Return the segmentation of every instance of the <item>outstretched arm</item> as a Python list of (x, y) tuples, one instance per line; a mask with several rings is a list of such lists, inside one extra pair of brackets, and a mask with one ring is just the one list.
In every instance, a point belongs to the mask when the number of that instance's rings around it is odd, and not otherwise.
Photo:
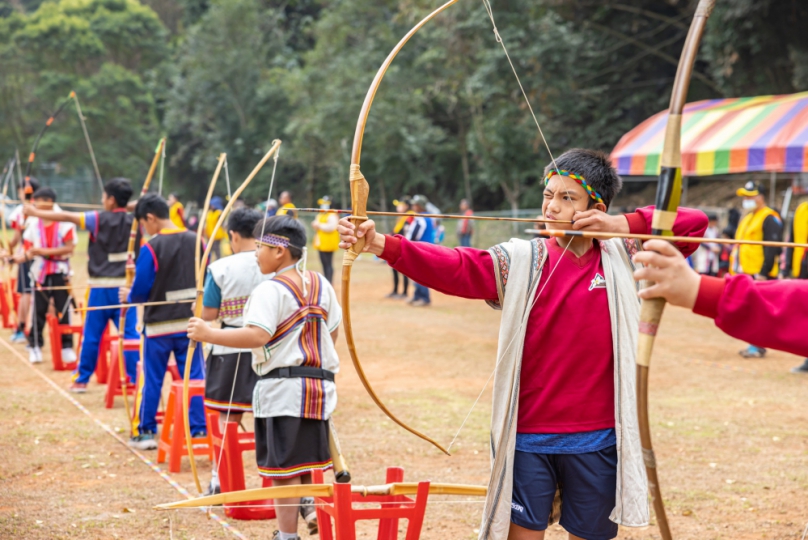
[(263, 329), (256, 326), (248, 326), (243, 328), (231, 329), (233, 328), (223, 329), (211, 328), (206, 321), (195, 317), (189, 320), (188, 329), (187, 334), (189, 338), (199, 342), (204, 342), (239, 349), (248, 348), (250, 349), (260, 347), (267, 343), (270, 339), (271, 335)]
[(785, 351), (808, 357), (808, 343), (797, 329), (808, 327), (808, 313), (804, 308), (808, 300), (808, 280), (770, 281), (755, 281), (749, 276), (744, 275), (732, 276), (726, 279), (698, 275), (687, 263), (682, 255), (670, 243), (660, 240), (650, 240), (644, 246), (646, 250), (635, 255), (634, 260), (646, 266), (635, 271), (635, 280), (653, 280), (656, 284), (639, 292), (642, 299), (664, 297), (669, 303), (691, 309), (696, 313), (714, 319), (716, 326), (730, 336), (761, 346)]
[(49, 221), (66, 222), (72, 223), (83, 227), (82, 221), (84, 214), (80, 213), (63, 211), (57, 211), (40, 209), (31, 204), (25, 204), (23, 210), (24, 215), (35, 217)]
[(347, 218), (339, 221), (338, 229), (341, 241), (340, 247), (346, 249), (355, 243), (358, 237), (366, 236), (365, 252), (373, 253), (387, 262), (393, 268), (422, 285), (446, 294), (472, 299), (494, 300), (498, 298), (492, 257), (487, 251), (470, 248), (457, 248), (453, 249), (421, 242), (410, 241), (400, 236), (389, 236), (377, 233), (374, 222), (370, 220), (361, 223), (357, 230)]

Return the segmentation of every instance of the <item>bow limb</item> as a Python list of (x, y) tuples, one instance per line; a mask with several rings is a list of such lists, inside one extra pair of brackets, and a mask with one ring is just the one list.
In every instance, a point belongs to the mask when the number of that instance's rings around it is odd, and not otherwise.
[[(716, 0), (700, 0), (687, 36), (677, 72), (672, 93), (661, 161), (661, 168), (652, 223), (652, 233), (656, 235), (671, 236), (680, 201), (682, 187), (681, 156), (681, 138), (682, 116), (697, 54), (707, 21), (715, 5)], [(655, 337), (665, 305), (665, 299), (643, 300), (641, 308), (636, 364), (638, 421), (643, 455), (648, 481), (657, 521), (663, 540), (671, 540), (671, 534), (660, 489), (650, 431), (648, 407), (648, 381), (650, 364)]]
[(65, 98), (55, 111), (51, 114), (38, 134), (30, 151), (24, 179), (24, 190), (26, 194), (31, 194), (33, 191), (30, 181), (30, 174), (35, 158), (38, 146), (42, 137), (47, 130), (69, 102), (74, 99), (75, 92), (71, 91), (69, 95)]
[[(350, 181), (352, 212), (351, 222), (355, 225), (367, 220), (367, 200), (369, 193), (369, 186), (360, 169), (361, 150), (365, 128), (373, 100), (386, 72), (399, 52), (414, 34), (428, 22), (459, 0), (450, 0), (424, 18), (405, 35), (389, 54), (377, 72), (367, 93), (360, 112), (356, 127), (351, 156)], [(344, 254), (343, 261), (341, 296), (343, 313), (345, 337), (353, 364), (360, 380), (373, 401), (384, 413), (390, 419), (405, 430), (430, 443), (449, 456), (448, 450), (430, 437), (411, 427), (396, 417), (378, 397), (366, 376), (356, 350), (351, 321), (350, 298), (350, 279), (353, 262), (364, 249), (365, 238), (361, 238)]]
[[(124, 352), (124, 343), (126, 323), (126, 316), (129, 308), (121, 308), (118, 329), (118, 362), (120, 383), (127, 419), (130, 424), (130, 430), (133, 417), (128, 398), (128, 378), (126, 368)], [(138, 220), (134, 218), (131, 226), (127, 249), (125, 277), (126, 288), (130, 289), (133, 283), (135, 275), (135, 266), (134, 253), (138, 228)], [(141, 197), (147, 193), (158, 163), (166, 138), (162, 138), (158, 144), (141, 192)]]
[[(198, 476), (190, 429), (190, 405), (189, 386), (191, 367), (197, 345), (196, 340), (189, 340), (183, 376), (183, 383), (182, 402), (184, 422), (184, 433), (192, 472), (198, 492), (202, 494), (202, 488)], [(270, 149), (232, 196), (223, 210), (209, 237), (214, 238), (240, 195), (252, 181), (264, 165), (278, 150), (281, 144), (281, 140), (275, 140)], [(195, 268), (196, 272), (196, 300), (194, 308), (194, 317), (200, 318), (202, 312), (203, 292), (202, 281), (206, 264), (213, 246), (213, 242), (209, 242), (199, 263)], [(212, 185), (217, 177), (225, 159), (225, 154), (221, 154)], [(201, 232), (205, 215), (199, 224), (199, 232)], [(212, 186), (208, 194), (208, 199), (212, 193)]]
[[(154, 509), (163, 510), (202, 507), (270, 499), (306, 497), (330, 497), (334, 495), (334, 484), (303, 484), (290, 486), (278, 486), (250, 489), (232, 492), (227, 492), (216, 495), (157, 505)], [(420, 483), (394, 483), (372, 486), (351, 485), (351, 492), (363, 496), (415, 495), (418, 491)], [(485, 496), (487, 492), (487, 486), (443, 483), (429, 483), (429, 495), (436, 495)]]

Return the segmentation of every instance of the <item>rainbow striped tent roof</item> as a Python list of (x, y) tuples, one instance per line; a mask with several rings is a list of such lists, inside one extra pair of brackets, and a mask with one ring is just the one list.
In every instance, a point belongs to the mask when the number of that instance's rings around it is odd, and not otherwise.
[[(684, 111), (682, 138), (683, 175), (700, 176), (752, 172), (808, 172), (808, 92), (789, 95), (709, 100), (688, 104)], [(668, 114), (664, 111), (648, 119), (622, 137), (611, 154), (620, 175), (657, 176), (660, 170), (659, 161)]]

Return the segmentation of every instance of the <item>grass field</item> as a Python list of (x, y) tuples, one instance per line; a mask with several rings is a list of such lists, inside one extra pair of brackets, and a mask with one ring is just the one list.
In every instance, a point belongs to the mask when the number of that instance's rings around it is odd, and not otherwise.
[[(800, 539), (808, 521), (808, 407), (808, 378), (787, 373), (801, 359), (774, 351), (764, 360), (743, 360), (736, 354), (743, 344), (720, 333), (711, 322), (683, 310), (668, 308), (659, 333), (651, 377), (652, 426), (662, 487), (676, 539)], [(69, 383), (69, 373), (51, 371), (49, 362), (33, 367), (0, 346), (0, 538), (198, 538), (224, 538), (233, 536), (196, 509), (159, 514), (151, 506), (182, 498), (174, 488), (101, 427), (105, 426), (127, 437), (125, 416), (120, 399), (112, 410), (103, 408), (103, 387), (92, 382), (89, 393), (75, 398), (89, 413), (84, 414), (40, 377), (40, 373), (64, 389)], [(352, 304), (357, 347), (368, 377), (385, 403), (403, 420), (448, 445), (491, 373), (495, 359), (499, 313), (481, 303), (435, 295), (431, 308), (414, 308), (383, 298), (392, 283), (388, 267), (363, 256), (354, 267)], [(448, 458), (394, 425), (376, 408), (359, 383), (341, 336), (338, 345), (342, 366), (338, 377), (339, 401), (335, 418), (355, 484), (383, 484), (385, 466), (404, 466), (406, 479), (485, 485), (488, 473), (487, 435), (490, 412), (490, 388), (486, 388)], [(432, 497), (422, 539), (473, 539), (482, 507), (478, 500)], [(247, 538), (270, 538), (275, 522), (229, 522)], [(621, 529), (619, 539), (658, 539), (655, 526), (642, 529)], [(190, 492), (195, 491), (187, 459), (182, 472), (171, 477)], [(251, 487), (259, 485), (252, 454), (245, 454), (246, 476)], [(204, 458), (198, 461), (203, 482), (209, 477), (210, 463)], [(556, 525), (546, 535), (551, 540), (567, 537)], [(369, 525), (360, 526), (360, 538), (376, 537)], [(76, 281), (84, 279), (83, 265), (78, 267)], [(573, 327), (567, 339), (582, 339)]]

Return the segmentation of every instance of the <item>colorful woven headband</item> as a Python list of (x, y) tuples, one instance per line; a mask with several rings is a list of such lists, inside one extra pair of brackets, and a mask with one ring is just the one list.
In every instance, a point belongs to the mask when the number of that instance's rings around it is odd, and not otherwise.
[(280, 235), (270, 234), (264, 234), (258, 242), (259, 243), (271, 247), (283, 247), (285, 248), (291, 246), (289, 238)]
[(544, 180), (545, 186), (549, 183), (550, 178), (555, 175), (559, 175), (566, 176), (575, 181), (584, 188), (592, 199), (602, 204), (605, 204), (600, 194), (588, 185), (584, 177), (570, 171), (553, 169), (547, 173)]

